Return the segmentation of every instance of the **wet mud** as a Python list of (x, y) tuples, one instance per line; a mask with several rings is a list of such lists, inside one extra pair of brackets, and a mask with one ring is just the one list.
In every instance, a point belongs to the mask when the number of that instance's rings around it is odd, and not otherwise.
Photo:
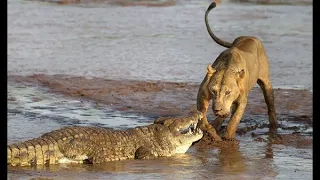
[[(38, 74), (30, 76), (9, 76), (7, 80), (27, 85), (48, 87), (50, 92), (64, 95), (105, 105), (107, 107), (119, 111), (136, 113), (147, 117), (154, 118), (162, 116), (174, 116), (187, 115), (191, 110), (196, 108), (196, 97), (199, 85), (190, 83), (178, 83), (158, 81), (115, 80), (100, 78), (89, 78), (73, 76), (59, 75), (48, 75)], [(241, 140), (241, 136), (249, 135), (256, 141), (260, 141), (293, 146), (303, 145), (312, 147), (312, 94), (309, 90), (287, 89), (274, 89), (274, 93), (277, 116), (279, 123), (277, 134), (273, 136), (268, 133), (267, 109), (260, 88), (256, 87), (250, 91), (247, 107), (241, 122), (237, 131), (237, 139)], [(208, 145), (219, 147), (230, 146), (230, 144), (236, 144), (240, 142), (228, 142), (212, 143), (209, 137), (205, 136), (197, 145), (205, 147)], [(209, 108), (208, 117), (209, 120), (213, 120), (213, 115)], [(225, 126), (222, 126), (222, 133)]]
[[(35, 84), (48, 87), (51, 92), (60, 93), (70, 96), (93, 100), (98, 103), (102, 103), (108, 105), (118, 110), (125, 110), (152, 115), (159, 115), (174, 116), (185, 112), (195, 107), (198, 88), (199, 84), (156, 81), (115, 80), (100, 78), (89, 78), (73, 76), (59, 75), (50, 75), (38, 74), (30, 76), (11, 76), (7, 79), (26, 84)], [(280, 119), (285, 115), (291, 121), (304, 121), (310, 124), (312, 121), (312, 94), (309, 90), (287, 89), (274, 89), (274, 95), (277, 114)], [(250, 92), (246, 109), (245, 115), (262, 115), (267, 113), (266, 106), (262, 92), (259, 87), (254, 87)]]

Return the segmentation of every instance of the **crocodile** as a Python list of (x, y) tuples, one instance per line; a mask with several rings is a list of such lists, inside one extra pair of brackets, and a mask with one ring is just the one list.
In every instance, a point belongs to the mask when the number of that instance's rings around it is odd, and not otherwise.
[[(203, 132), (195, 125), (203, 118), (202, 113), (196, 112), (190, 116), (177, 118), (162, 118), (155, 120), (153, 124), (120, 130), (100, 127), (72, 126), (63, 127), (59, 129), (46, 133), (39, 137), (22, 142), (7, 145), (7, 165), (12, 166), (28, 166), (47, 165), (63, 163), (87, 163), (92, 164), (129, 159), (149, 159), (157, 157), (170, 156), (181, 153), (185, 153), (193, 143), (199, 140), (203, 137)], [(180, 122), (182, 126), (178, 127)]]

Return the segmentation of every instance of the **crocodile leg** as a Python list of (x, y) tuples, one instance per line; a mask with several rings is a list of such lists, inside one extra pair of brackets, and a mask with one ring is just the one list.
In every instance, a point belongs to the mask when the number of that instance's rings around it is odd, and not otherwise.
[(146, 146), (142, 146), (138, 148), (135, 153), (135, 159), (149, 159), (154, 158), (154, 154), (153, 156), (149, 148), (145, 147)]
[(59, 163), (69, 162), (80, 163), (86, 162), (84, 161), (87, 160), (92, 163), (93, 159), (97, 161), (95, 158), (100, 151), (101, 151), (101, 147), (98, 146), (98, 143), (90, 139), (84, 138), (75, 138), (63, 143), (64, 144), (59, 144), (59, 148), (61, 151), (65, 158), (63, 159), (59, 159)]

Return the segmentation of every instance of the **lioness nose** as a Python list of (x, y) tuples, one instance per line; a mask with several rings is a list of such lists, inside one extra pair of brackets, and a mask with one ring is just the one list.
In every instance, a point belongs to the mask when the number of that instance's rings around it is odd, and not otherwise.
[(222, 109), (222, 107), (220, 103), (216, 103), (213, 108), (213, 110), (215, 113), (221, 111)]

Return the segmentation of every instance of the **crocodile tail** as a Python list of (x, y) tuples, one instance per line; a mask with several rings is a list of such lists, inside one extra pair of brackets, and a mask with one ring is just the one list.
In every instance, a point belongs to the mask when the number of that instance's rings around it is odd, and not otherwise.
[[(10, 165), (14, 166), (21, 165), (21, 166), (30, 165), (28, 162), (28, 150), (26, 146), (22, 143), (17, 143), (19, 144), (12, 144), (7, 146), (7, 164)], [(34, 153), (33, 156), (35, 157)]]
[(208, 20), (208, 15), (211, 9), (215, 8), (216, 7), (216, 3), (214, 2), (212, 2), (207, 9), (205, 15), (205, 22), (207, 30), (212, 39), (218, 44), (224, 47), (229, 48), (231, 47), (232, 43), (224, 41), (220, 39), (216, 36), (213, 33), (209, 25)]
[(51, 164), (55, 164), (57, 159), (58, 159), (57, 155), (59, 155), (57, 147), (57, 143), (51, 142), (55, 140), (51, 140), (47, 138), (40, 139), (42, 138), (38, 138), (30, 140), (24, 142), (13, 144), (8, 145), (7, 148), (7, 164), (13, 166), (29, 166), (38, 165)]

